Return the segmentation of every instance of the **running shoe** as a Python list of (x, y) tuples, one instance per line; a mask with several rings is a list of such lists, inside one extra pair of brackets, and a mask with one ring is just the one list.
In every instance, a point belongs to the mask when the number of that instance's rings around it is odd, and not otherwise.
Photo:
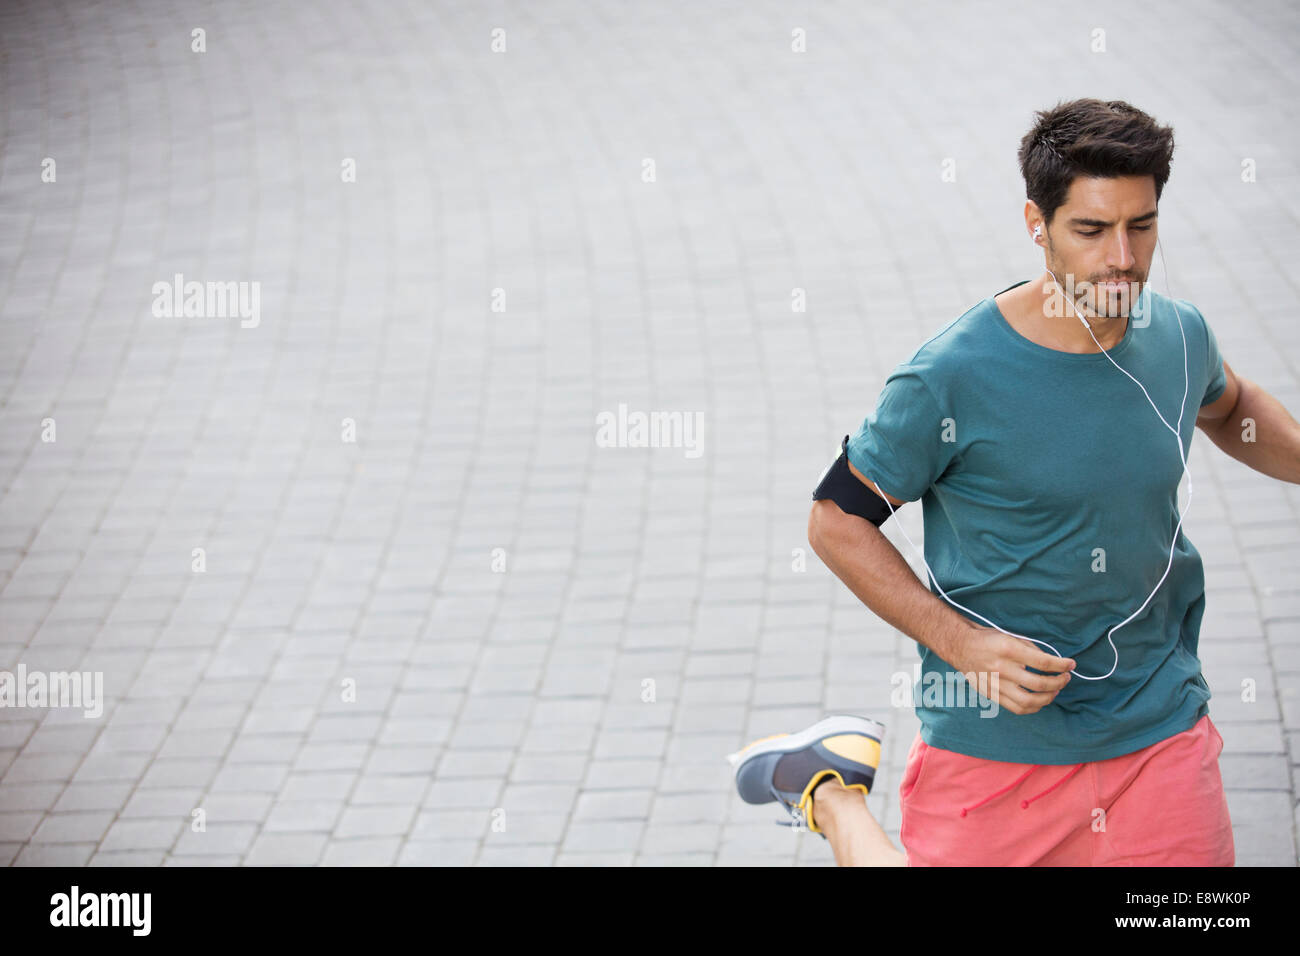
[(785, 825), (803, 827), (825, 837), (812, 819), (812, 793), (815, 787), (832, 775), (846, 788), (860, 790), (864, 795), (869, 794), (880, 759), (881, 745), (885, 729), (879, 722), (855, 715), (831, 715), (797, 733), (772, 735), (752, 742), (727, 758), (735, 768), (735, 782), (741, 798), (752, 805), (775, 801), (788, 811), (793, 820)]

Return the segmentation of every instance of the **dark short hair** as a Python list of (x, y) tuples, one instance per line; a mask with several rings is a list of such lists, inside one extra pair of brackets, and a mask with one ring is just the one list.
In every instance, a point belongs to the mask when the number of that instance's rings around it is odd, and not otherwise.
[(1056, 211), (1065, 201), (1069, 188), (1075, 176), (1109, 177), (1153, 175), (1157, 202), (1169, 177), (1174, 143), (1173, 128), (1159, 125), (1151, 116), (1122, 101), (1104, 101), (1087, 98), (1058, 103), (1053, 109), (1037, 112), (1035, 125), (1022, 139), (1018, 154), (1020, 168), (1026, 184), (1026, 196), (1041, 209), (1049, 226)]

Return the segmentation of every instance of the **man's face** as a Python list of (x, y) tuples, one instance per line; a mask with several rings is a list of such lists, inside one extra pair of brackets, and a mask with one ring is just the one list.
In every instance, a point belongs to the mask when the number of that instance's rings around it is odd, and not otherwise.
[(1086, 318), (1125, 318), (1147, 280), (1157, 237), (1157, 206), (1153, 176), (1099, 178), (1078, 176), (1071, 182), (1065, 203), (1057, 209), (1047, 232), (1047, 264)]

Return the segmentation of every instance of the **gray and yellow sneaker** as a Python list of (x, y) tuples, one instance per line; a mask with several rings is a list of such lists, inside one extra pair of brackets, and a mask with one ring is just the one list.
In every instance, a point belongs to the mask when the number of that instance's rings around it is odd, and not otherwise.
[(837, 778), (842, 786), (869, 794), (879, 762), (885, 727), (877, 721), (855, 715), (831, 715), (797, 733), (772, 735), (752, 742), (727, 758), (735, 768), (736, 785), (742, 799), (751, 804), (778, 802), (789, 812), (796, 827), (806, 825), (810, 831), (825, 836), (812, 819), (812, 793), (815, 787), (829, 776)]

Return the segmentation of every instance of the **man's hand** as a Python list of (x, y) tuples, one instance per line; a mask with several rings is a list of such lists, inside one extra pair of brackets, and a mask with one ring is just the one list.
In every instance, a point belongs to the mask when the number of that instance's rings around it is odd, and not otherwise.
[[(967, 622), (970, 627), (947, 642), (947, 653), (939, 655), (964, 675), (972, 687), (989, 695), (995, 693), (997, 703), (1017, 715), (1034, 713), (1051, 703), (1070, 679), (1069, 671), (1076, 667), (1074, 660), (1057, 656), (1028, 641), (1009, 636), (997, 630)], [(1040, 674), (1030, 673), (1029, 667), (1046, 673)]]

